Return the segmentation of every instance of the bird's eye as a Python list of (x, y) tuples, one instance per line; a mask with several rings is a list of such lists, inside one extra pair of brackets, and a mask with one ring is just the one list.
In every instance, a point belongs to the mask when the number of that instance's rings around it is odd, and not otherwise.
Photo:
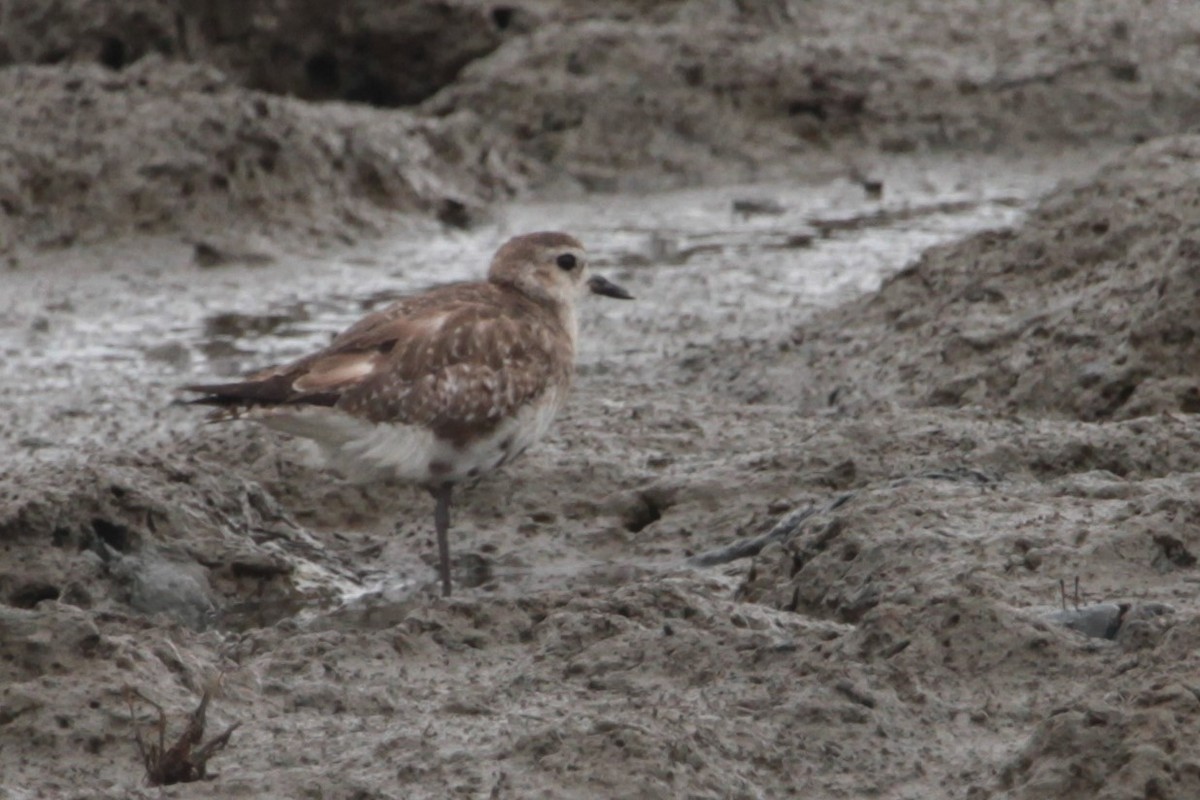
[(568, 271), (574, 269), (577, 265), (577, 260), (574, 254), (565, 253), (558, 256), (556, 260), (557, 265), (562, 269)]

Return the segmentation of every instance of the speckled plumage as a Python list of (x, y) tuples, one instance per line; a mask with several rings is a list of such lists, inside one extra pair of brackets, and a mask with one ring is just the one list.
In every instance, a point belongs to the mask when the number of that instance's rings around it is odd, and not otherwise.
[[(318, 442), (336, 467), (357, 478), (394, 477), (423, 485), (436, 494), (444, 489), (448, 505), (449, 486), (505, 464), (544, 435), (567, 395), (573, 369), (577, 331), (575, 300), (588, 287), (598, 294), (627, 298), (625, 291), (600, 278), (587, 278), (587, 256), (579, 241), (563, 233), (538, 233), (514, 238), (501, 247), (493, 258), (486, 281), (448, 285), (402, 299), (360, 320), (319, 351), (289, 363), (262, 370), (238, 382), (184, 387), (203, 396), (195, 402), (219, 406), (221, 418), (246, 418)], [(448, 592), (447, 565), (443, 565), (443, 589)]]

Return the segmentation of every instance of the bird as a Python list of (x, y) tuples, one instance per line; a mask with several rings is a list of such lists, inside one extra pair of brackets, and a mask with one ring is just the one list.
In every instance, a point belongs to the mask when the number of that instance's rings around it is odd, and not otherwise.
[(406, 296), (354, 323), (320, 350), (232, 382), (191, 384), (180, 388), (195, 395), (187, 404), (217, 407), (211, 418), (218, 421), (248, 419), (279, 431), (316, 442), (333, 468), (355, 481), (390, 479), (419, 486), (432, 495), (442, 596), (451, 596), (450, 509), (454, 487), (508, 464), (545, 435), (565, 402), (572, 379), (578, 333), (577, 301), (588, 292), (616, 299), (634, 299), (626, 289), (591, 272), (587, 252), (578, 239), (563, 232), (536, 232), (513, 237), (497, 249), (484, 280), (448, 284)]

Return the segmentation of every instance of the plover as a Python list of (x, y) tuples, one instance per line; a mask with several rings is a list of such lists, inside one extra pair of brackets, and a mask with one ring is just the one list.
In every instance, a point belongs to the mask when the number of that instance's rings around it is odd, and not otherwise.
[(545, 434), (565, 400), (573, 372), (577, 332), (576, 300), (586, 290), (609, 297), (631, 299), (629, 292), (600, 276), (589, 276), (588, 257), (580, 241), (565, 233), (543, 232), (514, 237), (494, 255), (485, 281), (451, 284), (404, 298), (354, 324), (323, 349), (292, 362), (264, 369), (238, 382), (188, 385), (183, 389), (203, 395), (190, 402), (218, 406), (217, 419), (251, 419), (277, 430), (317, 442), (335, 468), (355, 479), (394, 478), (423, 487), (433, 495), (442, 595), (450, 595), (449, 515), (453, 486), (510, 462)]

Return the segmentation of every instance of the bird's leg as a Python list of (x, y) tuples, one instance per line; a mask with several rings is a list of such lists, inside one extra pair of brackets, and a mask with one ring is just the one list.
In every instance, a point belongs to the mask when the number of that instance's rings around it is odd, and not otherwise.
[(450, 515), (449, 511), (452, 491), (452, 483), (445, 483), (437, 487), (429, 489), (436, 502), (435, 511), (435, 525), (439, 557), (439, 571), (442, 587), (442, 593), (445, 598), (451, 595), (451, 572), (448, 533), (450, 522)]

